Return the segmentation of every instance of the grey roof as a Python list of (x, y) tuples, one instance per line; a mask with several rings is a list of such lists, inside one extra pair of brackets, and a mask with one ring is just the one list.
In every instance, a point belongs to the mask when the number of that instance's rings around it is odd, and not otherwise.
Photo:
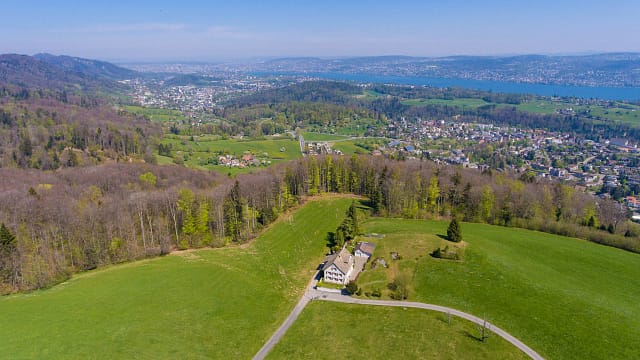
[(375, 249), (376, 244), (369, 242), (359, 242), (356, 246), (355, 250), (359, 250), (367, 254), (372, 255)]
[(354, 261), (352, 255), (344, 248), (342, 248), (341, 251), (335, 253), (331, 255), (323, 267), (323, 270), (328, 268), (332, 265), (335, 264), (340, 271), (346, 275), (350, 269), (353, 265)]

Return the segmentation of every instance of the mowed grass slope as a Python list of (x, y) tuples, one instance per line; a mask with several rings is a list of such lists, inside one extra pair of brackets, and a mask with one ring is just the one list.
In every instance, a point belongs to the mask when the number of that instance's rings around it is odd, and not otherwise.
[(528, 359), (525, 354), (501, 338), (497, 337), (488, 339), (485, 344), (478, 340), (480, 333), (475, 325), (467, 321), (453, 317), (449, 326), (447, 315), (419, 309), (358, 305), (316, 301), (309, 304), (281, 341), (269, 355), (267, 359), (458, 359)]
[(252, 243), (246, 246), (178, 253), (160, 258), (117, 266), (80, 275), (63, 284), (47, 290), (0, 298), (0, 346), (3, 356), (14, 358), (104, 359), (221, 358), (236, 359), (251, 358), (290, 312), (325, 252), (327, 233), (334, 230), (342, 220), (351, 199), (337, 198), (311, 202), (271, 227)]
[(380, 243), (374, 255), (390, 259), (389, 251), (398, 251), (403, 258), (388, 269), (378, 268), (363, 273), (360, 280), (368, 287), (384, 287), (384, 283), (391, 280), (393, 268), (406, 271), (412, 279), (410, 298), (418, 301), (453, 307), (487, 319), (509, 332), (549, 359), (625, 359), (640, 358), (640, 343), (637, 336), (640, 332), (640, 255), (575, 239), (519, 229), (466, 223), (461, 226), (466, 243), (464, 262), (458, 262), (431, 258), (428, 253), (445, 242), (438, 236), (446, 233), (447, 223), (405, 220), (373, 219), (366, 223), (366, 231), (387, 234), (384, 239), (372, 240)]

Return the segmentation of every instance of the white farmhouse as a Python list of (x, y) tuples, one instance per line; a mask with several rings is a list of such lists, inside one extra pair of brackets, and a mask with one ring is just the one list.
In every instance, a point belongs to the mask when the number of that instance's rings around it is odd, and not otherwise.
[(347, 284), (354, 269), (354, 260), (352, 255), (344, 247), (342, 250), (330, 256), (329, 258), (323, 267), (324, 277), (325, 282), (340, 284)]

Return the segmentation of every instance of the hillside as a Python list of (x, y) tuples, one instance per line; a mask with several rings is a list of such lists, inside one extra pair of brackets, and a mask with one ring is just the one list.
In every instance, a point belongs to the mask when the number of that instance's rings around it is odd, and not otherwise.
[[(332, 199), (310, 202), (295, 213), (285, 216), (247, 246), (186, 252), (85, 273), (51, 289), (0, 298), (0, 315), (4, 320), (0, 333), (6, 350), (18, 357), (89, 357), (97, 352), (109, 358), (146, 357), (250, 358), (287, 315), (325, 251), (326, 234), (339, 224), (351, 199)], [(409, 275), (409, 299), (458, 308), (484, 317), (513, 334), (547, 358), (562, 359), (636, 358), (640, 352), (633, 329), (640, 329), (640, 318), (634, 295), (640, 292), (638, 255), (574, 239), (527, 231), (475, 224), (462, 224), (467, 245), (463, 262), (454, 262), (428, 257), (429, 251), (445, 242), (441, 237), (447, 223), (373, 218), (364, 223), (365, 231), (385, 234), (384, 238), (366, 238), (379, 243), (374, 257), (386, 257), (390, 268), (367, 269), (359, 281), (365, 293), (374, 287), (384, 288), (383, 298), (387, 296), (386, 284), (404, 272)], [(355, 358), (385, 358), (401, 354), (405, 358), (477, 358), (519, 358), (523, 356), (496, 337), (490, 337), (485, 344), (477, 340), (477, 328), (455, 318), (449, 326), (447, 318), (427, 311), (378, 308), (323, 302), (310, 304), (270, 356), (274, 358), (324, 358), (349, 353)], [(397, 251), (403, 259), (390, 260), (389, 251)], [(339, 332), (341, 338), (335, 347), (318, 345), (332, 343)], [(327, 316), (341, 320), (322, 325)]]
[(62, 89), (73, 86), (75, 84), (81, 85), (87, 83), (87, 78), (77, 73), (71, 73), (60, 68), (41, 61), (33, 57), (25, 55), (10, 54), (0, 55), (0, 82), (25, 87), (33, 87), (51, 89)]
[[(176, 253), (160, 258), (121, 265), (83, 274), (51, 289), (0, 298), (0, 317), (4, 320), (0, 332), (4, 351), (16, 358), (91, 358), (96, 357), (113, 359), (137, 357), (146, 358), (220, 358), (247, 359), (252, 357), (288, 314), (324, 255), (327, 233), (340, 222), (351, 199), (326, 198), (319, 201), (312, 201), (297, 211), (286, 215), (248, 246)], [(429, 334), (432, 324), (452, 344), (463, 344), (462, 348), (442, 350), (442, 358), (465, 356), (480, 359), (501, 357), (521, 358), (519, 351), (498, 339), (486, 347), (456, 330), (474, 331), (472, 325), (461, 322), (452, 330), (443, 327), (432, 314), (412, 312), (419, 319), (426, 320), (428, 325), (414, 323), (414, 330), (422, 336), (422, 349), (436, 343)], [(412, 339), (406, 336), (393, 342), (401, 349), (413, 348)], [(391, 315), (389, 326), (406, 316), (396, 311), (383, 312)], [(323, 345), (324, 353), (337, 355), (340, 349)], [(319, 304), (320, 308), (337, 306), (339, 312), (341, 304)], [(275, 353), (276, 358), (292, 358)], [(356, 339), (359, 334), (349, 334), (349, 338)]]
[[(503, 228), (478, 224), (461, 224), (465, 245), (462, 261), (441, 260), (428, 256), (434, 249), (448, 245), (451, 250), (455, 245), (442, 239), (447, 224), (443, 222), (430, 222), (406, 220), (372, 219), (365, 224), (365, 232), (384, 234), (382, 239), (366, 238), (378, 244), (373, 257), (385, 258), (389, 264), (388, 270), (381, 266), (363, 273), (358, 280), (364, 295), (380, 288), (384, 299), (392, 293), (386, 285), (401, 278), (409, 292), (409, 299), (452, 307), (481, 316), (511, 333), (545, 357), (551, 359), (624, 359), (639, 358), (640, 350), (635, 335), (640, 328), (640, 315), (636, 295), (640, 293), (640, 259), (638, 255), (574, 239), (525, 230)], [(401, 256), (401, 260), (391, 260), (390, 252), (396, 252)]]
[(308, 203), (298, 211), (286, 216), (263, 233), (257, 240), (246, 246), (178, 253), (167, 256), (86, 273), (48, 290), (0, 298), (0, 318), (4, 319), (0, 332), (4, 353), (16, 358), (94, 358), (98, 353), (100, 358), (222, 358), (245, 359), (252, 357), (290, 311), (324, 253), (326, 234), (340, 222), (351, 199), (328, 199)]
[(114, 80), (122, 80), (135, 78), (141, 76), (138, 72), (118, 66), (108, 62), (90, 59), (60, 55), (58, 56), (46, 53), (34, 54), (34, 58), (67, 71), (83, 74), (90, 77)]
[[(51, 62), (43, 61), (36, 57), (14, 54), (0, 55), (0, 83), (33, 89), (56, 90), (79, 91), (94, 93), (106, 90), (110, 91), (123, 90), (124, 86), (104, 76), (99, 76), (94, 67), (81, 67), (67, 66), (64, 61), (55, 61), (47, 57)], [(105, 69), (110, 68), (103, 63)], [(82, 70), (90, 70), (82, 73)]]

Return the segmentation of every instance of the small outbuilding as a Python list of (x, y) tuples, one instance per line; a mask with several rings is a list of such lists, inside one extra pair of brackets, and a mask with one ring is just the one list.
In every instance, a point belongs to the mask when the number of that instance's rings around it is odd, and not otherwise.
[(354, 253), (356, 257), (364, 257), (369, 258), (372, 256), (375, 249), (375, 244), (370, 242), (360, 242), (356, 245)]

